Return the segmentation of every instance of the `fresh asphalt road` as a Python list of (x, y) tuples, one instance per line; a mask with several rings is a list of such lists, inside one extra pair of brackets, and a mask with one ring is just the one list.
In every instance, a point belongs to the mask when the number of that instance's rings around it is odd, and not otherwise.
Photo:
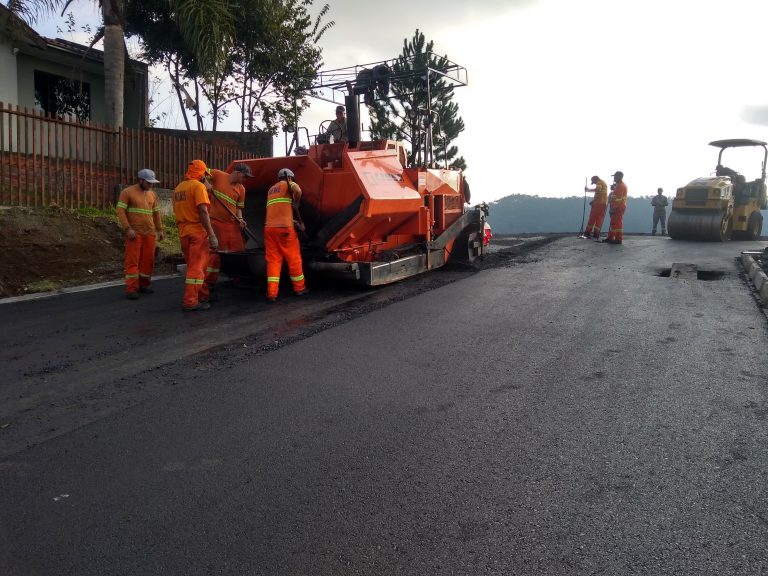
[[(617, 247), (567, 237), (538, 250), (527, 263), (492, 268), (370, 312), (268, 352), (235, 346), (175, 362), (141, 376), (144, 387), (154, 378), (179, 383), (175, 389), (0, 459), (0, 575), (66, 574), (277, 574), (284, 575), (405, 574), (763, 574), (768, 572), (768, 375), (766, 318), (755, 301), (735, 259), (741, 249), (761, 249), (766, 243), (695, 244), (632, 236)], [(669, 279), (657, 275), (678, 261), (723, 274), (714, 281)]]

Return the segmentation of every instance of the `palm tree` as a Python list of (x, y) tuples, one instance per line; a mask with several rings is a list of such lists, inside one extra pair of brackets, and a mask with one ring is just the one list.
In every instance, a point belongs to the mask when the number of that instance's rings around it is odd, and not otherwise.
[[(179, 31), (194, 51), (201, 70), (215, 70), (224, 59), (223, 51), (234, 31), (233, 3), (221, 0), (168, 0), (178, 20)], [(97, 0), (101, 8), (103, 22), (90, 46), (103, 39), (104, 43), (104, 59), (106, 124), (118, 128), (123, 127), (124, 95), (124, 75), (126, 48), (125, 42), (126, 14), (126, 2), (139, 2), (143, 0)], [(40, 17), (59, 12), (63, 14), (74, 0), (9, 0), (8, 9), (32, 25)]]

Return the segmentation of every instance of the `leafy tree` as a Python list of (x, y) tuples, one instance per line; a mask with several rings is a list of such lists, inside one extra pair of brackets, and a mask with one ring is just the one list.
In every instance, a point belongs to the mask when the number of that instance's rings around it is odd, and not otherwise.
[[(457, 158), (458, 148), (452, 143), (464, 129), (464, 122), (458, 114), (458, 105), (452, 101), (454, 87), (440, 74), (431, 71), (429, 79), (429, 99), (427, 94), (426, 69), (446, 72), (451, 65), (446, 56), (439, 57), (432, 53), (434, 43), (425, 41), (424, 34), (417, 29), (411, 41), (404, 40), (403, 52), (392, 66), (391, 86), (392, 96), (384, 100), (375, 100), (368, 105), (371, 121), (371, 137), (404, 140), (410, 144), (409, 164), (413, 166), (428, 161), (426, 136), (430, 127), (433, 139), (434, 161), (440, 164), (444, 163), (465, 169), (467, 164), (462, 156)], [(425, 113), (430, 108), (431, 114)]]
[(212, 70), (201, 69), (195, 55), (181, 33), (174, 13), (168, 9), (167, 0), (144, 0), (131, 6), (129, 32), (140, 35), (143, 41), (143, 56), (151, 63), (163, 63), (176, 90), (188, 130), (190, 126), (186, 108), (195, 115), (199, 131), (204, 127), (201, 98), (207, 100), (212, 129), (216, 130), (220, 121), (227, 116), (230, 105), (239, 106), (241, 115), (241, 130), (255, 131), (258, 123), (274, 134), (280, 124), (292, 123), (294, 116), (308, 105), (305, 95), (321, 62), (321, 51), (316, 43), (334, 23), (322, 23), (330, 7), (326, 3), (313, 22), (307, 11), (315, 0), (241, 0), (238, 6), (237, 30), (227, 43), (219, 66)]
[[(166, 0), (169, 12), (174, 14), (178, 32), (183, 39), (187, 50), (193, 55), (199, 68), (209, 73), (219, 70), (234, 29), (234, 4), (227, 0)], [(98, 0), (102, 13), (102, 25), (97, 32), (92, 44), (104, 39), (105, 104), (107, 124), (116, 127), (123, 126), (124, 97), (125, 31), (129, 23), (128, 15), (134, 6), (143, 4), (145, 0)], [(31, 24), (40, 17), (60, 11), (64, 13), (73, 0), (9, 0), (8, 8)]]

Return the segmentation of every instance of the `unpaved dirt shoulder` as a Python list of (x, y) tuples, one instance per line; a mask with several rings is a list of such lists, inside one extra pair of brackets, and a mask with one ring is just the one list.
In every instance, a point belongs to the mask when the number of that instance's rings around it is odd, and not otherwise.
[[(44, 359), (28, 361), (14, 381), (0, 385), (0, 397), (4, 398), (0, 418), (0, 458), (66, 433), (117, 412), (178, 390), (195, 379), (195, 374), (212, 371), (265, 354), (395, 303), (463, 279), (489, 268), (520, 265), (537, 260), (536, 251), (559, 237), (552, 236), (516, 245), (493, 253), (474, 265), (453, 265), (391, 285), (374, 289), (342, 288), (332, 283), (315, 282), (311, 295), (307, 299), (282, 301), (273, 306), (266, 305), (260, 296), (227, 286), (221, 286), (222, 301), (204, 315), (189, 318), (178, 311), (176, 289), (168, 290), (167, 301), (170, 308), (160, 319), (147, 316), (145, 325), (140, 322), (127, 328), (141, 338), (126, 339), (126, 326), (114, 321), (114, 334), (106, 328), (93, 335), (86, 326), (78, 326), (76, 314), (67, 315), (65, 306), (61, 317), (47, 318), (43, 330), (77, 337), (56, 362)], [(24, 343), (19, 341), (7, 351), (14, 356), (24, 355)], [(107, 300), (97, 305), (112, 308), (125, 304)], [(160, 292), (151, 298), (162, 298)]]
[[(91, 216), (72, 211), (55, 208), (6, 208), (0, 210), (0, 298), (54, 290), (66, 287), (90, 284), (123, 278), (124, 245), (123, 234), (114, 218)], [(177, 254), (164, 253), (159, 251), (155, 269), (155, 275), (173, 274), (178, 258)]]

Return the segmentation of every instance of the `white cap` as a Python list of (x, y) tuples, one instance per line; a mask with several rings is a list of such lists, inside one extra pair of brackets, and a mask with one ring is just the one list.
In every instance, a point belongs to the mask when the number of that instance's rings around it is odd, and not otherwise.
[(147, 169), (143, 169), (138, 172), (138, 178), (146, 181), (150, 183), (155, 184), (159, 183), (159, 180), (156, 179), (154, 171)]

